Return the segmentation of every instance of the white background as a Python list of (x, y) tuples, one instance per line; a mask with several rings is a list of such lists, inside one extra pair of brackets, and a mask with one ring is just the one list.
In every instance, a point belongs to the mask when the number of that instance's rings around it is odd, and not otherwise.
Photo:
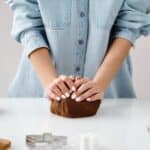
[[(22, 49), (20, 45), (14, 41), (10, 35), (12, 24), (12, 13), (8, 6), (1, 1), (0, 4), (0, 32), (0, 96), (6, 96), (7, 89), (9, 84), (12, 80), (15, 75), (16, 69), (17, 71), (17, 66), (19, 62), (20, 54), (21, 56)], [(133, 77), (135, 88), (139, 99), (140, 98), (146, 98), (146, 99), (150, 98), (150, 90), (149, 92), (150, 86), (150, 37), (145, 38), (141, 36), (141, 38), (137, 40), (135, 49), (130, 53), (132, 53), (133, 71)]]

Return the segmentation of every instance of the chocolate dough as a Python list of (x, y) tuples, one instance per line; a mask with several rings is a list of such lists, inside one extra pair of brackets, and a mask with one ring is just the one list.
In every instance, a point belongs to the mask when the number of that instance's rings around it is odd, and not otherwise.
[(101, 101), (99, 100), (92, 102), (88, 102), (85, 100), (81, 102), (77, 102), (74, 100), (70, 98), (66, 98), (68, 99), (64, 99), (60, 101), (55, 100), (51, 100), (51, 112), (53, 113), (61, 116), (74, 118), (85, 117), (95, 115), (100, 105)]
[(0, 139), (0, 150), (7, 150), (9, 147), (10, 149), (11, 143), (9, 140), (4, 139)]

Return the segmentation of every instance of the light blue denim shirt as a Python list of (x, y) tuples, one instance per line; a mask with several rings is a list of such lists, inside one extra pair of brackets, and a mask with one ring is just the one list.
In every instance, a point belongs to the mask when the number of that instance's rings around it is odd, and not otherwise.
[[(130, 41), (134, 45), (135, 41), (142, 35), (147, 36), (150, 32), (150, 0), (5, 0), (9, 5), (14, 13), (12, 32), (12, 36), (23, 45), (23, 51), (20, 64), (15, 78), (11, 84), (8, 93), (9, 96), (20, 97), (43, 97), (43, 88), (28, 57), (28, 55), (36, 49), (41, 47), (45, 47), (49, 49), (49, 52), (52, 56), (54, 64), (58, 73), (68, 75), (77, 75), (86, 76), (92, 78), (96, 73), (102, 61), (113, 38), (121, 37)], [(136, 97), (132, 82), (132, 68), (130, 60), (130, 55), (125, 60), (117, 74), (109, 86), (105, 93), (105, 98), (121, 98), (125, 97), (132, 98)]]

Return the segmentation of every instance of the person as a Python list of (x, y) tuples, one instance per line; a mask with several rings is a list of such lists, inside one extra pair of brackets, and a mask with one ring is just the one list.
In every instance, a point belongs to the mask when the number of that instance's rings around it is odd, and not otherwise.
[(135, 98), (136, 96), (132, 81), (132, 66), (130, 58), (130, 50), (134, 45), (135, 41), (141, 36), (147, 36), (150, 32), (150, 0), (107, 0), (103, 1), (97, 0), (20, 0), (5, 0), (9, 5), (14, 13), (13, 18), (12, 37), (23, 45), (23, 51), (19, 67), (16, 75), (8, 90), (8, 96), (13, 97), (42, 97), (46, 96), (50, 99), (60, 100), (70, 96), (78, 102), (85, 100), (89, 101), (89, 102), (105, 98)]

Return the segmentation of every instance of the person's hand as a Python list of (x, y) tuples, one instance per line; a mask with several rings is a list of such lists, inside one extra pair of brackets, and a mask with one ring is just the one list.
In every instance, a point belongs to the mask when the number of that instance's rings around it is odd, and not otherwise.
[(71, 98), (77, 100), (75, 101), (80, 102), (86, 99), (87, 101), (92, 102), (98, 100), (102, 100), (104, 95), (104, 93), (105, 92), (101, 91), (100, 86), (97, 82), (93, 80), (86, 77), (81, 77), (83, 78), (79, 78), (75, 80), (75, 86), (77, 90), (74, 92), (73, 93), (71, 96)]
[(46, 87), (45, 93), (46, 97), (50, 99), (54, 99), (60, 101), (61, 99), (65, 99), (70, 96), (71, 93), (76, 90), (75, 85), (74, 87), (74, 82), (75, 78), (72, 76), (68, 76), (60, 75), (60, 76), (53, 80), (47, 88)]

